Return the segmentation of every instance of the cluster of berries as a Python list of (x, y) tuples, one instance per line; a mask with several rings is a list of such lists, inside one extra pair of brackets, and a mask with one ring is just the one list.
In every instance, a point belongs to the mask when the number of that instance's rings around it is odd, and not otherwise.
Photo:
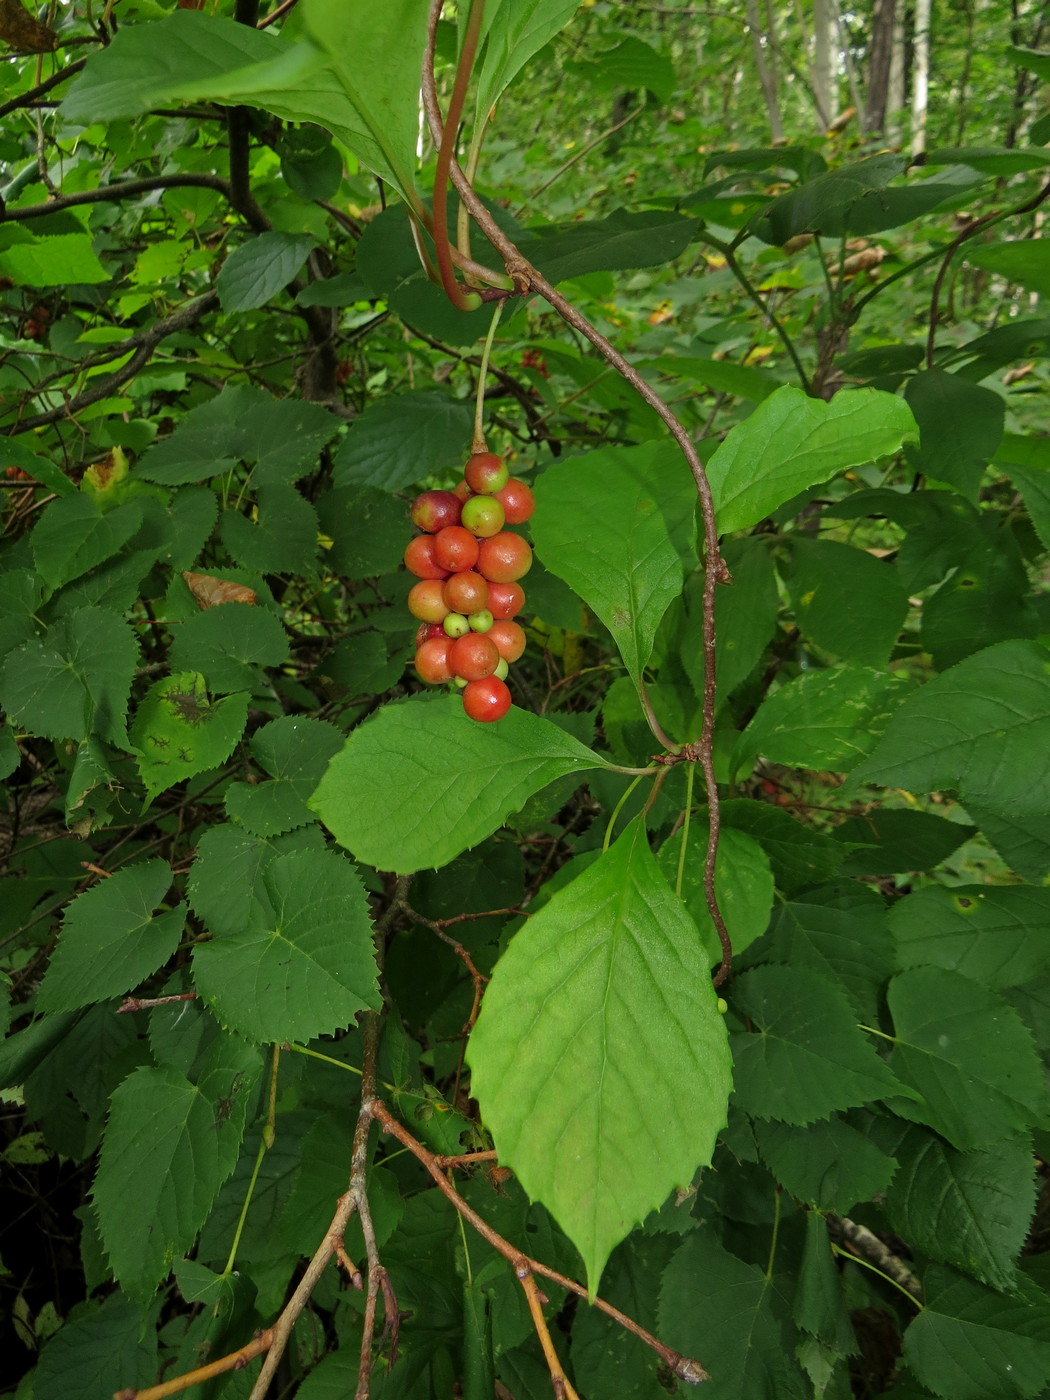
[(495, 453), (475, 453), (466, 464), (464, 479), (453, 491), (426, 491), (416, 498), (411, 509), (412, 522), (424, 532), (409, 541), (404, 558), (407, 569), (419, 580), (408, 593), (408, 609), (421, 623), (416, 640), (415, 669), (424, 682), (437, 684), (450, 682), (461, 688), (465, 712), (477, 721), (496, 721), (508, 712), (512, 699), (505, 681), (510, 664), (519, 658), (526, 646), (525, 632), (514, 620), (526, 598), (519, 582), (532, 565), (532, 552), (527, 540), (503, 527), (525, 523), (535, 509), (532, 492), (525, 482), (510, 478), (506, 464)]

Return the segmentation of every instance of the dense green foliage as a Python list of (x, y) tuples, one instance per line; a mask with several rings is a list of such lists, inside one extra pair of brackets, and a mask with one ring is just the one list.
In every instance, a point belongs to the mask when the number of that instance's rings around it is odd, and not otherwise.
[[(238, 1351), (281, 1314), (346, 1198), (345, 1251), (311, 1276), (270, 1395), (540, 1400), (567, 1383), (584, 1400), (651, 1400), (684, 1390), (695, 1357), (712, 1400), (1009, 1400), (1050, 1395), (1050, 1100), (1050, 439), (1048, 429), (1050, 242), (1038, 237), (1050, 157), (1036, 96), (1050, 64), (1025, 27), (961, 4), (935, 45), (927, 158), (814, 125), (801, 79), (782, 88), (789, 144), (770, 145), (740, 15), (582, 0), (486, 0), (460, 154), (495, 225), (673, 408), (706, 462), (726, 573), (714, 596), (716, 697), (705, 732), (704, 535), (695, 479), (656, 408), (537, 294), (506, 296), (486, 377), (480, 349), (509, 280), (498, 248), (475, 227), (466, 272), (490, 302), (463, 311), (428, 274), (446, 244), (432, 217), (435, 151), (419, 119), (426, 5), (305, 0), (264, 21), (251, 0), (175, 9), (146, 0), (31, 14), (5, 4), (0, 259), (0, 779), (0, 1082), (5, 1203), (0, 1282), (18, 1400), (83, 1400), (154, 1385)], [(470, 451), (479, 379), (487, 440), (536, 491), (524, 656), (511, 673), (514, 709), (484, 726), (415, 678), (403, 556), (416, 491), (454, 486)], [(436, 91), (448, 111), (469, 8), (450, 4), (437, 29)], [(248, 1364), (207, 1379), (202, 1393), (247, 1400), (272, 1337), (264, 1332)], [(715, 798), (721, 825), (714, 884), (735, 955), (728, 979), (704, 868)], [(655, 1351), (586, 1299), (597, 1293), (660, 1339)], [(780, 18), (778, 53), (803, 52), (802, 8)], [(506, 1257), (517, 1252), (582, 1284), (584, 1297)], [(453, 197), (448, 220), (465, 258), (467, 219)]]

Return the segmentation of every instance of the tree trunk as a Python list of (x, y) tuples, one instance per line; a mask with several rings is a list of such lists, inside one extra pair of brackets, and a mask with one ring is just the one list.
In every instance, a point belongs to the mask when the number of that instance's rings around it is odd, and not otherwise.
[(906, 51), (903, 6), (897, 6), (893, 29), (892, 52), (888, 90), (886, 126), (885, 132), (887, 139), (896, 145), (901, 142), (901, 117), (905, 104)]
[(875, 0), (872, 24), (867, 80), (867, 100), (865, 114), (865, 129), (873, 133), (881, 133), (885, 131), (894, 43), (896, 0)]
[(829, 0), (814, 0), (814, 48), (812, 70), (812, 82), (821, 122), (825, 130), (831, 125), (838, 113), (837, 82), (837, 51), (834, 7)]
[(784, 140), (783, 126), (780, 114), (775, 70), (772, 65), (772, 50), (767, 54), (757, 0), (747, 0), (748, 25), (751, 36), (756, 70), (768, 114), (771, 138), (774, 144)]
[(910, 152), (913, 159), (922, 156), (926, 149), (926, 128), (927, 116), (930, 38), (931, 0), (916, 0), (914, 22), (914, 57), (912, 75), (911, 134)]

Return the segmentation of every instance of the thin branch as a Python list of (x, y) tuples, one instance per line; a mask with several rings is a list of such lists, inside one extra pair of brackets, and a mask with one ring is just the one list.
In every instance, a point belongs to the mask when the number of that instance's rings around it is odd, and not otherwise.
[(490, 979), (477, 970), (467, 949), (457, 940), (447, 933), (441, 923), (429, 919), (419, 913), (403, 900), (399, 907), (406, 917), (429, 929), (444, 942), (460, 957), (473, 981), (474, 991), (472, 1008), (463, 1029), (464, 1034), (469, 1033), (476, 1021), (485, 987)]
[(252, 1341), (237, 1350), (202, 1367), (174, 1378), (164, 1383), (138, 1390), (130, 1388), (116, 1392), (112, 1400), (163, 1400), (233, 1370), (243, 1369), (250, 1361), (270, 1348), (274, 1338), (275, 1328), (269, 1328), (256, 1334)]
[(136, 346), (135, 352), (125, 364), (64, 404), (28, 419), (22, 419), (0, 431), (0, 436), (13, 436), (66, 419), (71, 419), (82, 409), (109, 396), (117, 389), (136, 376), (151, 358), (158, 344), (169, 335), (192, 326), (218, 303), (217, 293), (212, 291), (189, 303), (167, 317), (157, 322), (147, 331), (124, 342), (122, 351)]
[(272, 12), (257, 23), (255, 27), (260, 30), (265, 29), (294, 8), (299, 0), (283, 0)]
[[(586, 338), (661, 418), (678, 445), (691, 470), (700, 499), (704, 528), (703, 646), (705, 670), (701, 737), (686, 756), (700, 763), (704, 774), (710, 818), (704, 877), (706, 904), (723, 946), (723, 961), (714, 978), (716, 987), (727, 978), (731, 962), (731, 945), (713, 885), (720, 824), (720, 807), (713, 761), (715, 702), (715, 591), (718, 584), (732, 581), (721, 555), (711, 490), (703, 464), (688, 431), (658, 393), (594, 326), (541, 275), (504, 233), (474, 191), (454, 158), (450, 168), (451, 180), (476, 223), (499, 253), (520, 292), (533, 291), (543, 296), (564, 321)], [(431, 0), (428, 22), (428, 41), (422, 76), (423, 105), (435, 145), (443, 141), (444, 128), (437, 99), (434, 71), (436, 33), (444, 0)]]
[(442, 1192), (460, 1214), (489, 1244), (509, 1262), (522, 1283), (522, 1278), (518, 1271), (523, 1266), (528, 1274), (543, 1277), (592, 1304), (653, 1349), (677, 1378), (693, 1385), (711, 1378), (700, 1363), (671, 1349), (625, 1314), (599, 1297), (588, 1298), (587, 1290), (579, 1283), (523, 1253), (493, 1229), (463, 1198), (449, 1181), (439, 1164), (440, 1160), (406, 1130), (379, 1099), (372, 1099), (367, 1106), (371, 1115), (384, 1131), (392, 1135), (423, 1165)]
[(466, 22), (452, 96), (450, 100), (447, 125), (443, 128), (440, 141), (436, 140), (437, 156), (433, 194), (433, 237), (439, 272), (446, 295), (458, 309), (474, 309), (477, 303), (476, 294), (465, 291), (455, 278), (447, 225), (448, 174), (454, 158), (457, 131), (479, 37), (484, 0), (471, 0)]
[(77, 206), (113, 201), (152, 191), (181, 187), (201, 187), (216, 190), (232, 201), (230, 181), (219, 175), (190, 173), (153, 176), (123, 181), (68, 195), (63, 195), (37, 204), (11, 208), (0, 214), (0, 221), (21, 221), (47, 216), (59, 211)]
[(20, 107), (28, 105), (83, 69), (87, 62), (87, 58), (77, 60), (52, 75), (24, 93), (0, 105), (0, 119)]

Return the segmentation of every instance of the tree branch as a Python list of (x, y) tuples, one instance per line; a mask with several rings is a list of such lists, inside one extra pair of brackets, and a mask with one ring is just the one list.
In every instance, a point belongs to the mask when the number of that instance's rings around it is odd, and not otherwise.
[(24, 93), (0, 105), (0, 119), (11, 112), (36, 100), (84, 68), (87, 62), (87, 58), (77, 60), (52, 75)]
[(118, 182), (91, 190), (60, 196), (37, 204), (11, 208), (0, 214), (0, 221), (21, 221), (42, 217), (76, 206), (107, 202), (153, 191), (179, 187), (201, 187), (216, 190), (232, 202), (230, 182), (223, 176), (206, 174), (173, 174), (147, 177)]

